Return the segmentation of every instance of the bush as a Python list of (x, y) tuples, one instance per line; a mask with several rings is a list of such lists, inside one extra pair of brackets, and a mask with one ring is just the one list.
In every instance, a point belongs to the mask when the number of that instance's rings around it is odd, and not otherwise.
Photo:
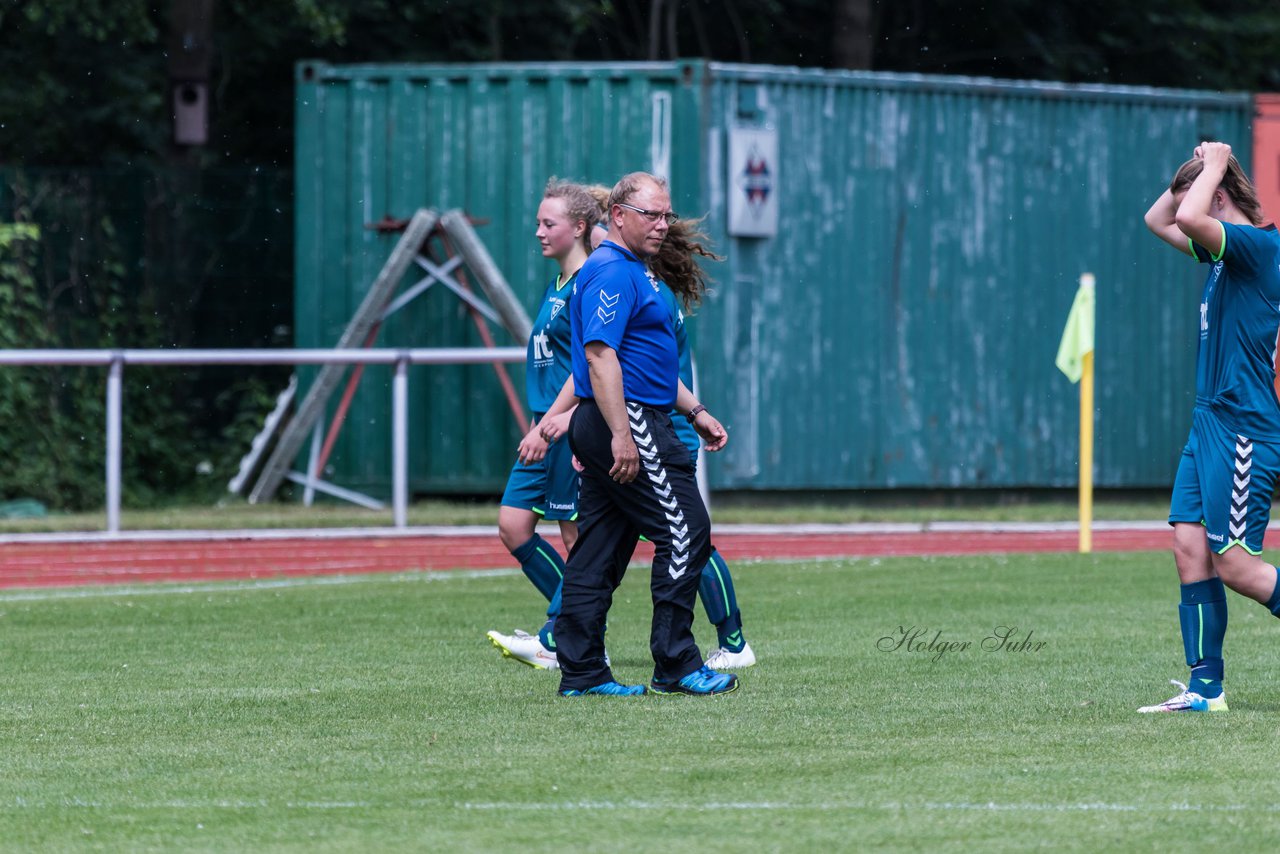
[[(7, 221), (0, 244), (0, 349), (195, 348), (288, 346), (291, 336), (292, 296), (290, 180), (287, 170), (195, 170), (145, 164), (115, 169), (0, 169), (0, 223)], [(206, 501), (225, 495), (225, 486), (288, 378), (289, 368), (130, 367), (125, 370), (123, 421), (123, 498), (128, 507), (146, 507), (176, 499)], [(56, 509), (83, 510), (102, 506), (105, 474), (105, 368), (13, 368), (0, 366), (0, 498), (37, 498)]]
[[(105, 370), (99, 367), (0, 367), (0, 485), (0, 499), (35, 498), (56, 509), (83, 510), (103, 505), (105, 484)], [(0, 224), (0, 345), (3, 349), (151, 347), (160, 344), (160, 316), (141, 299), (126, 292), (122, 267), (108, 250), (92, 275), (52, 283), (40, 276), (41, 231), (35, 224)], [(189, 487), (196, 464), (191, 451), (192, 437), (199, 433), (193, 413), (183, 405), (183, 378), (176, 368), (134, 368), (125, 370), (122, 471), (125, 502), (145, 506)], [(101, 245), (111, 247), (114, 230), (109, 219), (95, 223)]]

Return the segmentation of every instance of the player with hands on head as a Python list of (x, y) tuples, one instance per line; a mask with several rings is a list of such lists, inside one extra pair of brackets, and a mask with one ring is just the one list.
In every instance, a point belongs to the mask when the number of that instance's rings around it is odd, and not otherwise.
[(1260, 603), (1280, 618), (1280, 572), (1259, 557), (1280, 465), (1280, 400), (1277, 396), (1275, 351), (1280, 327), (1280, 246), (1274, 226), (1261, 227), (1264, 219), (1254, 188), (1226, 143), (1202, 142), (1145, 215), (1147, 228), (1172, 247), (1210, 265), (1199, 307), (1196, 394), (1190, 432), (1176, 472), (1169, 518), (1173, 531), (1173, 551), (1180, 584), (1179, 620), (1190, 677), (1178, 695), (1160, 704), (1140, 708), (1139, 712), (1226, 712), (1223, 647), (1227, 626), (1226, 587)]

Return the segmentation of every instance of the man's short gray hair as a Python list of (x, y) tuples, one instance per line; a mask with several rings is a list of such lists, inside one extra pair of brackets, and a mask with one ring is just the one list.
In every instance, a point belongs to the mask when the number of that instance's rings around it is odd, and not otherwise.
[(627, 203), (642, 187), (646, 183), (650, 183), (664, 191), (668, 191), (668, 183), (665, 179), (646, 172), (633, 172), (623, 176), (615, 185), (609, 197), (608, 203), (610, 212), (614, 205)]

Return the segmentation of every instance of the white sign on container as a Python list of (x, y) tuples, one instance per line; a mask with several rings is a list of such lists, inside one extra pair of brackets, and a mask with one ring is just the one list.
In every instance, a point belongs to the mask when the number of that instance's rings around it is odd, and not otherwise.
[(778, 229), (778, 140), (776, 129), (735, 127), (729, 130), (729, 147), (727, 193), (728, 197), (728, 232), (731, 236), (748, 237), (775, 237)]

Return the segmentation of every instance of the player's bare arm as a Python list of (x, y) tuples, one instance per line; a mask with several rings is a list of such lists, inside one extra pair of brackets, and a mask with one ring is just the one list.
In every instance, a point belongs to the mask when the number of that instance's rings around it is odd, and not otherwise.
[(541, 436), (540, 422), (534, 424), (522, 439), (517, 448), (517, 457), (521, 463), (526, 465), (540, 461), (545, 458), (548, 446), (548, 442)]
[(572, 374), (570, 374), (552, 404), (539, 423), (539, 429), (542, 439), (548, 443), (554, 442), (567, 431), (570, 418), (578, 402), (574, 389)]
[(1224, 235), (1221, 220), (1213, 214), (1221, 214), (1225, 205), (1225, 192), (1219, 187), (1226, 173), (1231, 152), (1230, 146), (1224, 143), (1204, 142), (1196, 150), (1196, 155), (1203, 160), (1204, 166), (1182, 199), (1178, 207), (1175, 220), (1180, 231), (1215, 256), (1219, 255), (1223, 247)]
[(1176, 220), (1178, 205), (1172, 193), (1167, 188), (1146, 213), (1144, 221), (1149, 230), (1162, 240), (1187, 255), (1192, 255), (1186, 236), (1177, 225)]
[(592, 387), (597, 405), (612, 434), (611, 445), (613, 464), (609, 472), (610, 476), (619, 483), (627, 483), (635, 479), (639, 471), (639, 455), (630, 428), (623, 391), (622, 370), (615, 350), (597, 340), (584, 345)]

